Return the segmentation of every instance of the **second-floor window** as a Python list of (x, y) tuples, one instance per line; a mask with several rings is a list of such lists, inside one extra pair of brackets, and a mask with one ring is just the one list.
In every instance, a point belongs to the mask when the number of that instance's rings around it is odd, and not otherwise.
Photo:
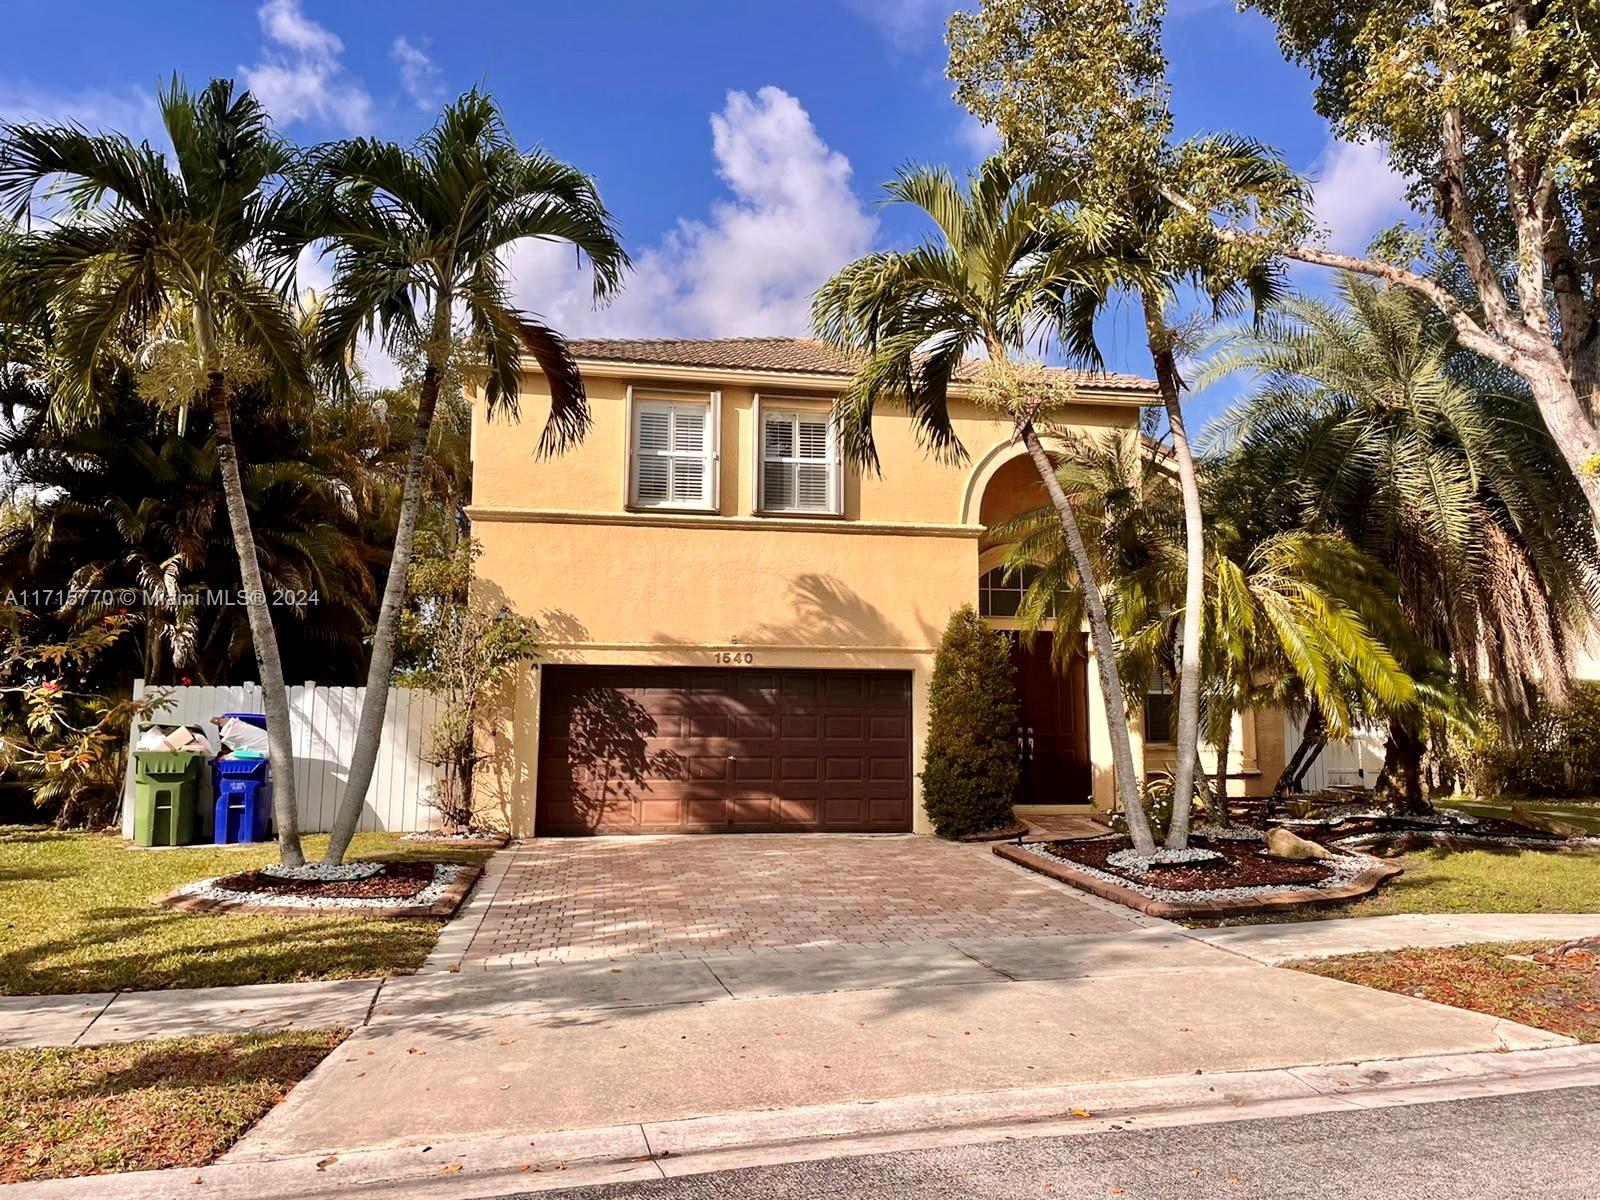
[(828, 412), (789, 411), (763, 406), (761, 415), (760, 478), (760, 506), (762, 511), (832, 514), (841, 513), (841, 477), (838, 447)]
[(642, 400), (634, 404), (631, 502), (639, 507), (706, 509), (713, 505), (714, 463), (710, 403)]

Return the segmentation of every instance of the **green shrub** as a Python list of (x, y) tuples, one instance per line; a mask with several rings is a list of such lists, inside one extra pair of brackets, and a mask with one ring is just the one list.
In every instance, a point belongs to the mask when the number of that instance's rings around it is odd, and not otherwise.
[[(1165, 772), (1159, 772), (1147, 779), (1141, 790), (1141, 805), (1153, 835), (1158, 841), (1166, 837), (1171, 822), (1174, 785), (1173, 777)], [(1109, 816), (1109, 827), (1113, 832), (1125, 834), (1129, 831), (1125, 812), (1120, 809)], [(1195, 780), (1197, 794), (1204, 783), (1198, 772)]]
[(1019, 776), (1016, 732), (1018, 709), (1013, 667), (1005, 637), (988, 628), (969, 605), (957, 610), (950, 619), (937, 652), (929, 698), (929, 727), (922, 775), (924, 804), (939, 836), (956, 838), (1005, 826), (1014, 820), (1012, 804)]
[(1565, 706), (1557, 706), (1541, 694), (1526, 724), (1508, 735), (1491, 715), (1484, 716), (1474, 732), (1450, 748), (1469, 790), (1481, 797), (1504, 794), (1533, 797), (1586, 796), (1600, 794), (1600, 682), (1585, 681), (1572, 684)]

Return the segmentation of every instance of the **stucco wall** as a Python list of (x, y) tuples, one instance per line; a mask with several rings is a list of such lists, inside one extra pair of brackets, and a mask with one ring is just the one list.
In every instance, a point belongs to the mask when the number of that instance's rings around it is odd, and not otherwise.
[[(755, 504), (754, 398), (804, 397), (825, 404), (832, 396), (827, 389), (604, 376), (586, 372), (594, 424), (581, 445), (544, 461), (535, 455), (548, 404), (539, 376), (530, 377), (521, 399), (521, 421), (489, 420), (479, 404), (474, 423), (473, 523), (482, 549), (479, 592), (539, 621), (545, 632), (546, 662), (718, 666), (717, 654), (738, 648), (768, 667), (903, 669), (913, 671), (913, 756), (920, 765), (933, 651), (952, 609), (976, 600), (979, 562), (979, 508), (985, 486), (1014, 454), (1008, 426), (959, 399), (952, 403), (954, 423), (971, 460), (958, 466), (940, 462), (920, 447), (903, 412), (883, 411), (875, 423), (883, 474), (846, 474), (844, 519), (756, 516)], [(638, 395), (663, 390), (720, 392), (720, 511), (710, 515), (627, 511), (627, 389), (632, 381)], [(538, 719), (538, 674), (530, 670), (494, 731), (495, 752), (483, 783), (515, 833), (532, 832)], [(1137, 405), (1086, 404), (1065, 415), (1080, 428), (1134, 428)], [(1109, 748), (1098, 720), (1091, 729), (1096, 799), (1110, 801)], [(1100, 703), (1091, 663), (1091, 714)], [(918, 785), (917, 828), (925, 830)]]

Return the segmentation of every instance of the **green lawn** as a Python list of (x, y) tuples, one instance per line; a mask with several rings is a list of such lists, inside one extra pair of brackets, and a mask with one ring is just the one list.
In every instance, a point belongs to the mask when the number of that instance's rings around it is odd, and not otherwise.
[(1412, 913), (1600, 912), (1600, 852), (1562, 852), (1498, 849), (1457, 850), (1432, 848), (1392, 857), (1405, 872), (1360, 901), (1297, 911), (1192, 923), (1198, 925), (1236, 925)]
[(0, 1184), (112, 1172), (201, 1166), (214, 1161), (342, 1040), (343, 1029), (265, 1034), (222, 1035), (103, 1046), (0, 1050)]
[[(432, 949), (441, 924), (436, 921), (344, 916), (315, 917), (193, 914), (157, 906), (156, 900), (186, 882), (266, 864), (277, 859), (274, 845), (132, 850), (114, 835), (55, 831), (29, 827), (0, 827), (0, 994), (45, 994), (222, 985), (365, 976), (415, 969)], [(403, 845), (395, 834), (362, 834), (354, 842), (350, 858), (484, 860), (489, 852)], [(305, 839), (308, 859), (321, 854), (326, 837)]]
[(1535, 954), (1556, 943), (1504, 943), (1367, 953), (1293, 963), (1296, 969), (1366, 986), (1480, 1012), (1569, 1036), (1584, 1042), (1600, 1042), (1600, 1007), (1596, 994), (1600, 957), (1589, 951), (1559, 957)]

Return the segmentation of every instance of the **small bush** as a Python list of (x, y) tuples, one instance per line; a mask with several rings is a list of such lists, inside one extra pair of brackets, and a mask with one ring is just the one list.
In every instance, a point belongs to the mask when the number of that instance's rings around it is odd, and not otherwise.
[(1572, 684), (1565, 706), (1556, 706), (1541, 694), (1526, 725), (1508, 736), (1491, 715), (1479, 722), (1477, 732), (1451, 748), (1468, 789), (1480, 796), (1504, 794), (1533, 797), (1586, 796), (1600, 794), (1600, 682), (1585, 681)]
[[(1173, 780), (1169, 774), (1163, 772), (1154, 775), (1146, 780), (1141, 790), (1141, 805), (1152, 833), (1158, 841), (1165, 838), (1171, 823), (1173, 794)], [(1119, 809), (1109, 818), (1109, 828), (1115, 833), (1128, 834), (1128, 825), (1125, 812)]]
[(955, 611), (942, 637), (931, 682), (929, 728), (922, 776), (925, 807), (939, 836), (956, 838), (1005, 826), (1014, 820), (1012, 804), (1019, 777), (1016, 732), (1018, 709), (1013, 667), (1005, 637), (988, 628), (969, 605)]

